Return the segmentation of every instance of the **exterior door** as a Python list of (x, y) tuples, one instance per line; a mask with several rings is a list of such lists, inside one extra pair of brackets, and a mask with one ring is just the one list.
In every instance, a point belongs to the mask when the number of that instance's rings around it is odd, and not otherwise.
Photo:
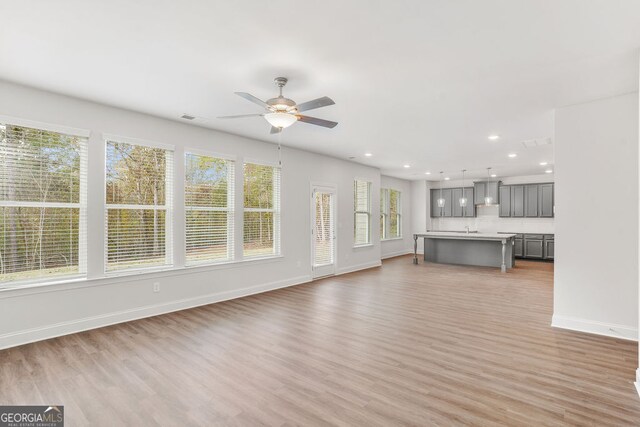
[(335, 274), (336, 244), (335, 221), (335, 214), (336, 194), (334, 189), (322, 187), (314, 187), (312, 193), (312, 210), (311, 220), (312, 228), (311, 232), (312, 236), (312, 271), (313, 278), (322, 277)]

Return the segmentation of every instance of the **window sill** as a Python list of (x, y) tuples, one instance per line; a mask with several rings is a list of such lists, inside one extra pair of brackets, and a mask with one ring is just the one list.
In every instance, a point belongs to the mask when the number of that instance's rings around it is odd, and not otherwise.
[(392, 241), (403, 240), (403, 237), (401, 236), (397, 237), (384, 239), (381, 239), (382, 242)]
[(107, 273), (103, 276), (91, 278), (83, 277), (72, 277), (55, 280), (12, 285), (0, 285), (0, 299), (49, 292), (73, 290), (97, 286), (110, 285), (134, 280), (151, 280), (194, 273), (236, 268), (249, 264), (263, 264), (282, 261), (284, 258), (283, 254), (264, 257), (257, 257), (233, 261), (177, 267), (167, 267), (113, 273)]
[(354, 245), (353, 248), (353, 249), (366, 248), (375, 246), (371, 243), (367, 243), (367, 244)]

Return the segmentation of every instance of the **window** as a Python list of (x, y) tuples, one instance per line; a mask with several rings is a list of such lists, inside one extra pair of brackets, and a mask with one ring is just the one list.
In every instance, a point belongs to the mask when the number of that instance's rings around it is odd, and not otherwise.
[(86, 274), (86, 188), (87, 166), (87, 138), (34, 128), (2, 123), (0, 127), (0, 284), (17, 281), (34, 281), (60, 277)]
[(370, 193), (371, 183), (366, 181), (356, 180), (354, 182), (354, 246), (369, 244), (371, 240), (370, 225), (371, 221), (370, 216), (371, 205), (370, 200)]
[(106, 271), (168, 266), (172, 265), (171, 236), (173, 156), (172, 150), (149, 144), (123, 142), (107, 139), (106, 150)]
[(383, 240), (388, 238), (387, 234), (388, 232), (388, 226), (387, 228), (389, 213), (389, 208), (388, 204), (389, 190), (383, 188), (380, 192), (380, 238)]
[(244, 163), (244, 172), (243, 253), (243, 257), (251, 257), (280, 255), (280, 169), (276, 167), (249, 163)]
[(390, 189), (389, 192), (389, 234), (388, 238), (398, 238), (402, 236), (401, 229), (401, 192), (396, 190)]
[(185, 197), (186, 231), (186, 264), (191, 265), (210, 262), (215, 262), (232, 260), (234, 256), (233, 234), (234, 230), (234, 162), (229, 160), (187, 152), (185, 156)]
[(381, 189), (381, 200), (380, 204), (381, 208), (381, 240), (392, 239), (401, 237), (401, 192), (393, 189)]

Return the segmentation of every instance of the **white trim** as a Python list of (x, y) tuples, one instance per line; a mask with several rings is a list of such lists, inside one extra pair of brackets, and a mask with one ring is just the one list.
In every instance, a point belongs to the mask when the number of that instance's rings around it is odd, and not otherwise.
[(126, 204), (110, 204), (107, 202), (105, 206), (107, 210), (108, 209), (120, 209), (143, 210), (167, 210), (167, 205), (148, 205)]
[(639, 395), (640, 395), (640, 369), (639, 367), (636, 371), (636, 380), (634, 383), (634, 384)]
[(364, 243), (366, 244), (353, 245), (353, 249), (365, 248), (369, 247), (373, 247), (375, 245), (372, 243)]
[(151, 148), (156, 148), (163, 149), (171, 151), (175, 151), (175, 145), (163, 143), (142, 139), (128, 137), (112, 134), (106, 133), (102, 133), (103, 138), (105, 142), (109, 142), (124, 143), (132, 145), (138, 145), (145, 146)]
[(126, 274), (109, 274), (94, 278), (74, 277), (67, 279), (52, 280), (47, 282), (32, 282), (21, 286), (17, 286), (0, 288), (0, 300), (15, 297), (52, 292), (65, 291), (71, 291), (90, 287), (110, 285), (126, 282), (130, 282), (132, 277), (143, 280), (163, 279), (169, 277), (181, 276), (198, 272), (206, 272), (232, 268), (240, 268), (247, 264), (260, 264), (281, 261), (285, 258), (281, 255), (230, 261), (206, 265), (192, 265), (181, 267), (166, 268), (156, 267), (149, 267), (143, 271), (139, 269), (122, 270), (113, 272), (126, 272)]
[(307, 283), (312, 280), (310, 276), (306, 275), (283, 280), (248, 287), (236, 290), (213, 293), (196, 297), (188, 298), (161, 304), (149, 305), (133, 309), (99, 315), (21, 331), (0, 335), (0, 349), (4, 349), (43, 340), (102, 327), (168, 313), (252, 295), (291, 286)]
[(207, 150), (194, 148), (184, 148), (184, 155), (191, 154), (201, 156), (217, 158), (223, 160), (229, 161), (236, 162), (237, 156), (233, 155), (225, 154)]
[(41, 208), (73, 208), (77, 209), (81, 208), (81, 203), (69, 203), (47, 202), (40, 202), (18, 201), (0, 201), (0, 207), (18, 207)]
[(367, 269), (378, 267), (380, 267), (382, 264), (380, 260), (376, 261), (375, 261), (356, 265), (348, 267), (341, 268), (336, 270), (336, 275), (340, 275), (354, 272)]
[(405, 238), (402, 236), (398, 236), (400, 237), (395, 237), (391, 238), (381, 239), (381, 242), (395, 241), (399, 240), (403, 240)]
[(629, 326), (606, 323), (596, 321), (565, 316), (554, 314), (552, 317), (552, 321), (551, 326), (553, 327), (589, 333), (628, 340), (638, 341), (638, 329)]
[(281, 165), (278, 164), (278, 162), (274, 162), (244, 157), (242, 162), (244, 167), (244, 164), (256, 164), (256, 165), (272, 167), (276, 168), (281, 169)]
[(42, 122), (2, 115), (0, 115), (0, 123), (20, 126), (55, 132), (78, 137), (89, 138), (91, 134), (90, 130)]
[(386, 259), (395, 257), (409, 254), (413, 254), (413, 249), (406, 249), (404, 250), (396, 251), (389, 253), (381, 255), (381, 259)]

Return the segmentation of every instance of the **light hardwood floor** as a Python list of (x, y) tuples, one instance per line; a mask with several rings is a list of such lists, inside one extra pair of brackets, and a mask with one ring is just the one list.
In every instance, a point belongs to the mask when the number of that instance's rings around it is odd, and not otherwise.
[(425, 264), (413, 266), (408, 256), (385, 261), (382, 267), (244, 298), (45, 341), (0, 352), (0, 404), (65, 404), (67, 425), (385, 425), (598, 425), (640, 425), (640, 401), (632, 382), (637, 364), (637, 343), (551, 328), (553, 264), (520, 261), (517, 268), (503, 275), (497, 269)]

